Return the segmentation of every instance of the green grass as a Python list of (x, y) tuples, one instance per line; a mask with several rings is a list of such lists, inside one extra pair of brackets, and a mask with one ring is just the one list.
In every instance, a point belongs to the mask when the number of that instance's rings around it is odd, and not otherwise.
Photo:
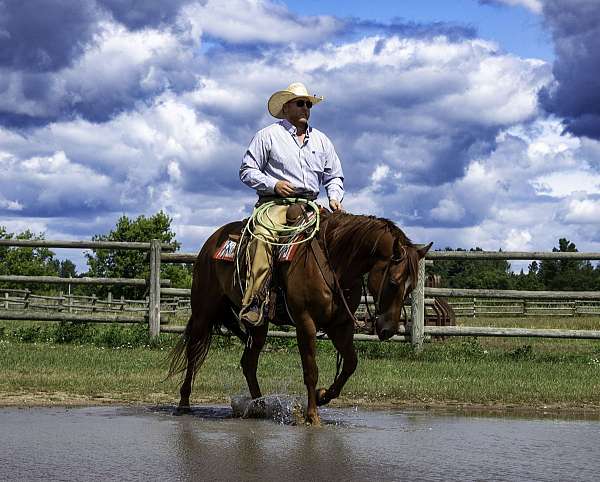
[[(359, 354), (359, 368), (343, 390), (341, 403), (351, 404), (484, 405), (531, 407), (555, 406), (566, 408), (590, 407), (600, 411), (600, 342), (587, 340), (555, 340), (524, 338), (456, 338), (424, 345), (422, 353), (415, 353), (409, 344), (360, 342), (356, 344)], [(174, 403), (178, 401), (177, 380), (165, 380), (167, 355), (178, 336), (162, 334), (158, 341), (150, 342), (143, 326), (130, 327), (89, 325), (83, 326), (13, 322), (0, 322), (0, 403), (30, 396), (50, 403), (58, 393), (58, 401), (84, 400), (88, 403), (104, 400), (149, 403)], [(215, 336), (213, 347), (197, 378), (192, 396), (193, 404), (208, 400), (226, 402), (230, 395), (248, 392), (239, 364), (243, 348), (237, 340)], [(259, 364), (259, 379), (264, 393), (305, 394), (300, 359), (293, 340), (274, 339), (267, 344)], [(329, 341), (318, 341), (319, 386), (329, 386), (335, 373), (335, 353)], [(472, 324), (473, 319), (461, 320), (461, 324)]]

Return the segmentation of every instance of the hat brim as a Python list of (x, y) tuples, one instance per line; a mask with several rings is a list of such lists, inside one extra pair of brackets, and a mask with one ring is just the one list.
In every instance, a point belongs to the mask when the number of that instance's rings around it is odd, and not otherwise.
[(323, 100), (323, 98), (310, 95), (298, 94), (285, 90), (276, 92), (269, 98), (268, 105), (268, 110), (271, 115), (276, 118), (283, 119), (284, 117), (282, 111), (283, 105), (295, 99), (301, 98), (310, 100), (314, 106)]

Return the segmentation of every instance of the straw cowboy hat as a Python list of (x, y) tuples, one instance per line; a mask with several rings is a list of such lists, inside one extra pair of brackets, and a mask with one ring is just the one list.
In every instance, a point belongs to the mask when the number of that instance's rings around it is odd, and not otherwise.
[(283, 105), (292, 100), (299, 98), (307, 99), (313, 103), (313, 105), (318, 103), (325, 99), (321, 96), (310, 95), (303, 83), (296, 82), (289, 85), (286, 89), (276, 92), (269, 98), (268, 105), (268, 109), (271, 115), (280, 119), (284, 118), (282, 111)]

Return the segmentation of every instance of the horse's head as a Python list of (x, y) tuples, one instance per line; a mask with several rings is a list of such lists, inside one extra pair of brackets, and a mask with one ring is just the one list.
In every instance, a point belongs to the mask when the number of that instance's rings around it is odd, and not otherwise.
[(374, 297), (377, 312), (376, 331), (380, 340), (387, 340), (397, 333), (403, 306), (407, 297), (416, 286), (418, 275), (418, 262), (426, 255), (433, 242), (421, 248), (401, 245), (397, 237), (393, 242), (392, 254), (389, 258), (378, 260), (369, 273), (368, 282), (369, 289)]

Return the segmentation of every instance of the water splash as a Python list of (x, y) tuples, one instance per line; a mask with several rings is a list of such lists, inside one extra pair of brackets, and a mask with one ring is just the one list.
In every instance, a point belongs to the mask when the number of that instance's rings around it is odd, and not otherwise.
[(289, 395), (273, 394), (254, 399), (244, 395), (231, 396), (231, 405), (233, 412), (233, 417), (244, 418), (250, 418), (271, 419), (280, 424), (289, 425), (296, 425), (304, 423), (306, 408), (304, 400), (299, 397)]

